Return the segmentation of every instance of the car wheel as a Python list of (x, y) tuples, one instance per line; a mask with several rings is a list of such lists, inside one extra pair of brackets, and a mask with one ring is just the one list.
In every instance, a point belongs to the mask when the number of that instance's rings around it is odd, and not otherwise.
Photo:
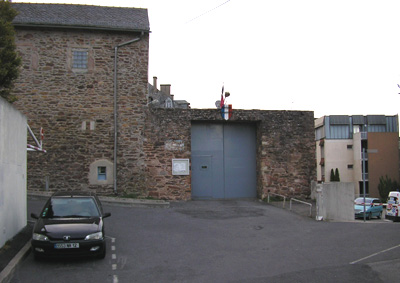
[(382, 217), (382, 211), (380, 212), (379, 213), (377, 217), (379, 219), (383, 218)]
[(98, 259), (104, 259), (106, 255), (106, 243), (104, 243), (102, 250), (102, 252), (98, 255)]
[(106, 251), (105, 248), (103, 252), (99, 254), (98, 259), (104, 259), (106, 255)]
[(36, 252), (33, 252), (34, 260), (36, 261), (40, 261), (44, 258)]

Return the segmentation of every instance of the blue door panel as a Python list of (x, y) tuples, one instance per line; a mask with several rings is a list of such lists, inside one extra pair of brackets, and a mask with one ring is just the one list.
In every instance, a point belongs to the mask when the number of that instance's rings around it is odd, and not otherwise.
[(256, 132), (254, 124), (226, 124), (204, 123), (192, 123), (192, 136), (191, 141), (192, 145), (192, 197), (195, 199), (213, 199), (236, 198), (256, 198)]
[(227, 124), (224, 128), (224, 150), (225, 184), (225, 198), (256, 198), (256, 137), (254, 124)]

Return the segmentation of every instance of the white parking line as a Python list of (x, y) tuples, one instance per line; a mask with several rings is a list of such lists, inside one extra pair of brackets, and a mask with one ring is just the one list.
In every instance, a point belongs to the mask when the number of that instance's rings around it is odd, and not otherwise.
[[(115, 237), (109, 237), (111, 240), (112, 245), (111, 248), (112, 251), (115, 251), (116, 249), (115, 243), (116, 239)], [(114, 274), (113, 277), (113, 283), (117, 283), (119, 282), (118, 275)], [(116, 253), (112, 253), (111, 258), (114, 261), (118, 260), (117, 259), (117, 257)], [(117, 265), (116, 263), (112, 263), (111, 266), (113, 271), (117, 270)]]
[(379, 254), (381, 254), (387, 252), (396, 248), (400, 247), (400, 243), (399, 245), (397, 245), (393, 247), (387, 249), (370, 255), (366, 257), (360, 259), (352, 262), (350, 262), (350, 264), (354, 264), (362, 261), (375, 256)]

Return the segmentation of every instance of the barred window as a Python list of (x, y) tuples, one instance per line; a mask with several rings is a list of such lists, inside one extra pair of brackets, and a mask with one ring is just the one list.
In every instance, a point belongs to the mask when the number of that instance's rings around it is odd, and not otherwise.
[(88, 67), (88, 51), (86, 50), (73, 50), (73, 63), (72, 68), (77, 69), (87, 69)]

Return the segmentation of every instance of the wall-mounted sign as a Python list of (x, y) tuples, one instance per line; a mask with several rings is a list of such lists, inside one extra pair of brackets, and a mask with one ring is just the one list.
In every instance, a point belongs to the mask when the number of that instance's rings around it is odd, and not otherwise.
[(189, 175), (189, 159), (172, 159), (172, 174), (175, 175)]

